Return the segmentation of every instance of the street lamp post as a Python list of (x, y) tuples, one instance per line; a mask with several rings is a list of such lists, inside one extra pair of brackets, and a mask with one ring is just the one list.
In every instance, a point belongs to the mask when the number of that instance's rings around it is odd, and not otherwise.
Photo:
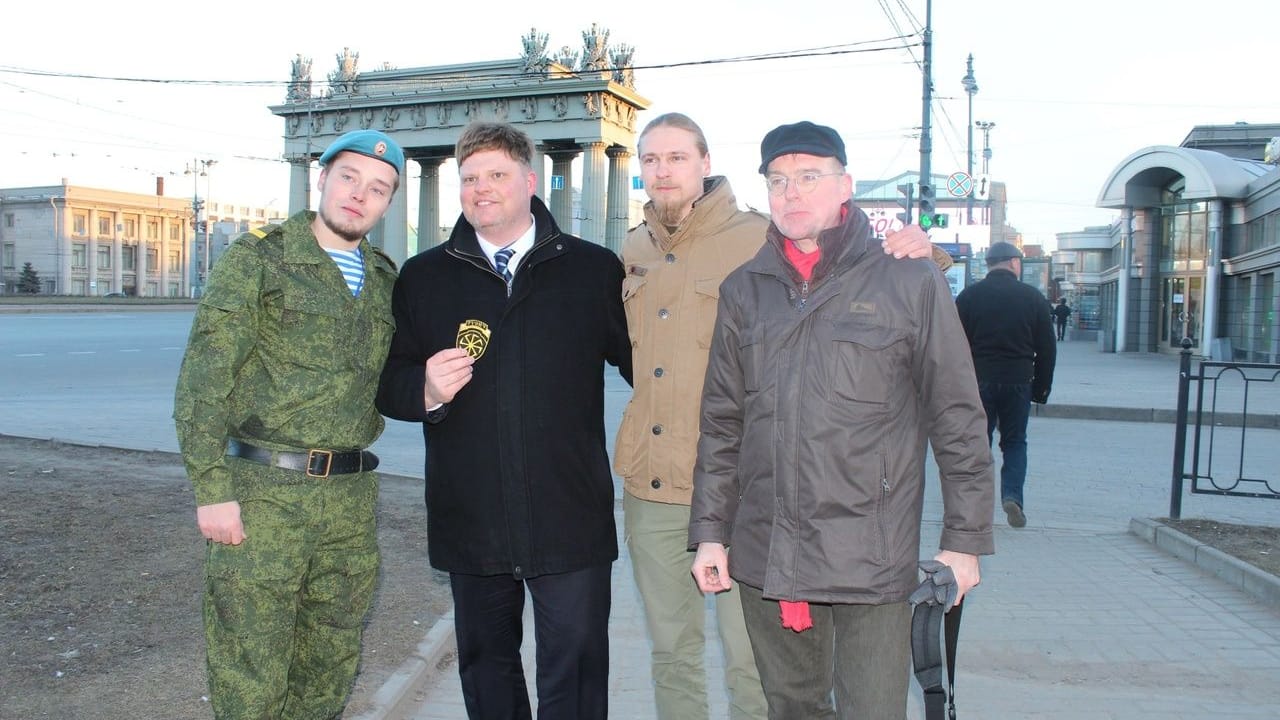
[[(975, 126), (983, 132), (983, 157), (982, 172), (984, 176), (989, 174), (989, 161), (991, 157), (991, 151), (989, 141), (990, 131), (996, 126), (995, 122), (983, 121), (976, 121)], [(985, 204), (985, 220), (988, 225), (990, 223), (989, 212), (991, 197), (989, 189)]]
[[(962, 80), (962, 84), (968, 97), (967, 154), (967, 173), (969, 177), (973, 178), (973, 97), (979, 91), (973, 71), (973, 55), (969, 53), (967, 61), (967, 71)], [(966, 199), (967, 224), (973, 224), (973, 194), (971, 190)]]
[[(208, 177), (208, 170), (218, 162), (212, 159), (194, 159), (186, 169), (184, 174), (193, 175), (193, 197), (192, 202), (194, 239), (200, 238), (201, 212), (205, 205), (207, 200), (201, 200), (198, 194), (198, 183), (199, 177)], [(203, 295), (210, 264), (210, 234), (207, 220), (204, 224), (203, 241), (202, 266), (196, 277), (198, 281), (199, 295)]]

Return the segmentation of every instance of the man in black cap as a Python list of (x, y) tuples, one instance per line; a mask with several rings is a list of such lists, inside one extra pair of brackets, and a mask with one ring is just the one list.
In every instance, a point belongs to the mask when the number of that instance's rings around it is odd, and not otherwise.
[(1001, 477), (1001, 501), (1010, 527), (1020, 528), (1026, 525), (1023, 491), (1027, 466), (1027, 429), (1031, 403), (1046, 403), (1050, 394), (1056, 359), (1056, 347), (1048, 301), (1037, 289), (1020, 281), (1023, 254), (1014, 244), (996, 241), (986, 252), (988, 275), (983, 280), (964, 289), (956, 299), (957, 308), (968, 338), (987, 421), (988, 445), (992, 440), (995, 428), (999, 427), (1002, 456)]
[(843, 142), (833, 129), (803, 122), (776, 128), (763, 138), (761, 170), (769, 193), (771, 220), (764, 248), (722, 283), (704, 388), (688, 541), (697, 551), (691, 571), (704, 593), (728, 590), (735, 578), (771, 718), (905, 717), (909, 675), (911, 594), (917, 587), (926, 439), (939, 465), (944, 508), (939, 560), (953, 568), (960, 597), (979, 583), (979, 555), (992, 553), (993, 489), (989, 444), (983, 442), (984, 419), (965, 340), (946, 280), (935, 264), (925, 259), (896, 261), (879, 250), (866, 215), (854, 205)]

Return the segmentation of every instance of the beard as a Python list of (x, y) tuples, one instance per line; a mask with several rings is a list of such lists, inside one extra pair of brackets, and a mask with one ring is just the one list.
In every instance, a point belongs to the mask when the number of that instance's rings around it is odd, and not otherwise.
[(683, 203), (660, 203), (655, 201), (654, 206), (658, 216), (659, 222), (668, 227), (674, 227), (679, 225), (688, 214), (690, 209), (688, 205)]
[(327, 211), (322, 208), (319, 212), (319, 218), (324, 225), (337, 236), (346, 241), (352, 243), (359, 243), (365, 235), (365, 231), (360, 230), (355, 224), (350, 222), (343, 224), (335, 220)]

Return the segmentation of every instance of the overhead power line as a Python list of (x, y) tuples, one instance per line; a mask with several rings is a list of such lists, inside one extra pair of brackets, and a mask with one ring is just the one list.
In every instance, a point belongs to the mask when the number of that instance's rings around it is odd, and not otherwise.
[[(901, 50), (917, 46), (919, 42), (910, 42), (912, 35), (899, 35), (890, 37), (845, 44), (730, 57), (630, 66), (633, 71), (670, 69), (688, 67), (836, 56)], [(99, 75), (87, 73), (54, 71), (6, 65), (0, 65), (0, 73), (52, 78), (167, 85), (242, 87), (267, 86), (287, 87), (292, 80), (240, 80), (155, 78)], [(510, 80), (522, 77), (541, 77), (542, 73), (505, 73), (444, 75), (439, 77), (440, 81), (461, 80), (480, 82), (488, 80)], [(605, 72), (616, 69), (609, 66), (599, 72)], [(366, 77), (366, 82), (377, 82)]]

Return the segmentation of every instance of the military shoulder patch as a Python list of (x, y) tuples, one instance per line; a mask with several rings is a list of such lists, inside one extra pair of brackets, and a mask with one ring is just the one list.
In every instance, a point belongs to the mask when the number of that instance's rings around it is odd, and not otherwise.
[(279, 224), (268, 224), (257, 228), (253, 228), (248, 231), (248, 234), (254, 235), (260, 239), (264, 239), (273, 232), (279, 229)]

